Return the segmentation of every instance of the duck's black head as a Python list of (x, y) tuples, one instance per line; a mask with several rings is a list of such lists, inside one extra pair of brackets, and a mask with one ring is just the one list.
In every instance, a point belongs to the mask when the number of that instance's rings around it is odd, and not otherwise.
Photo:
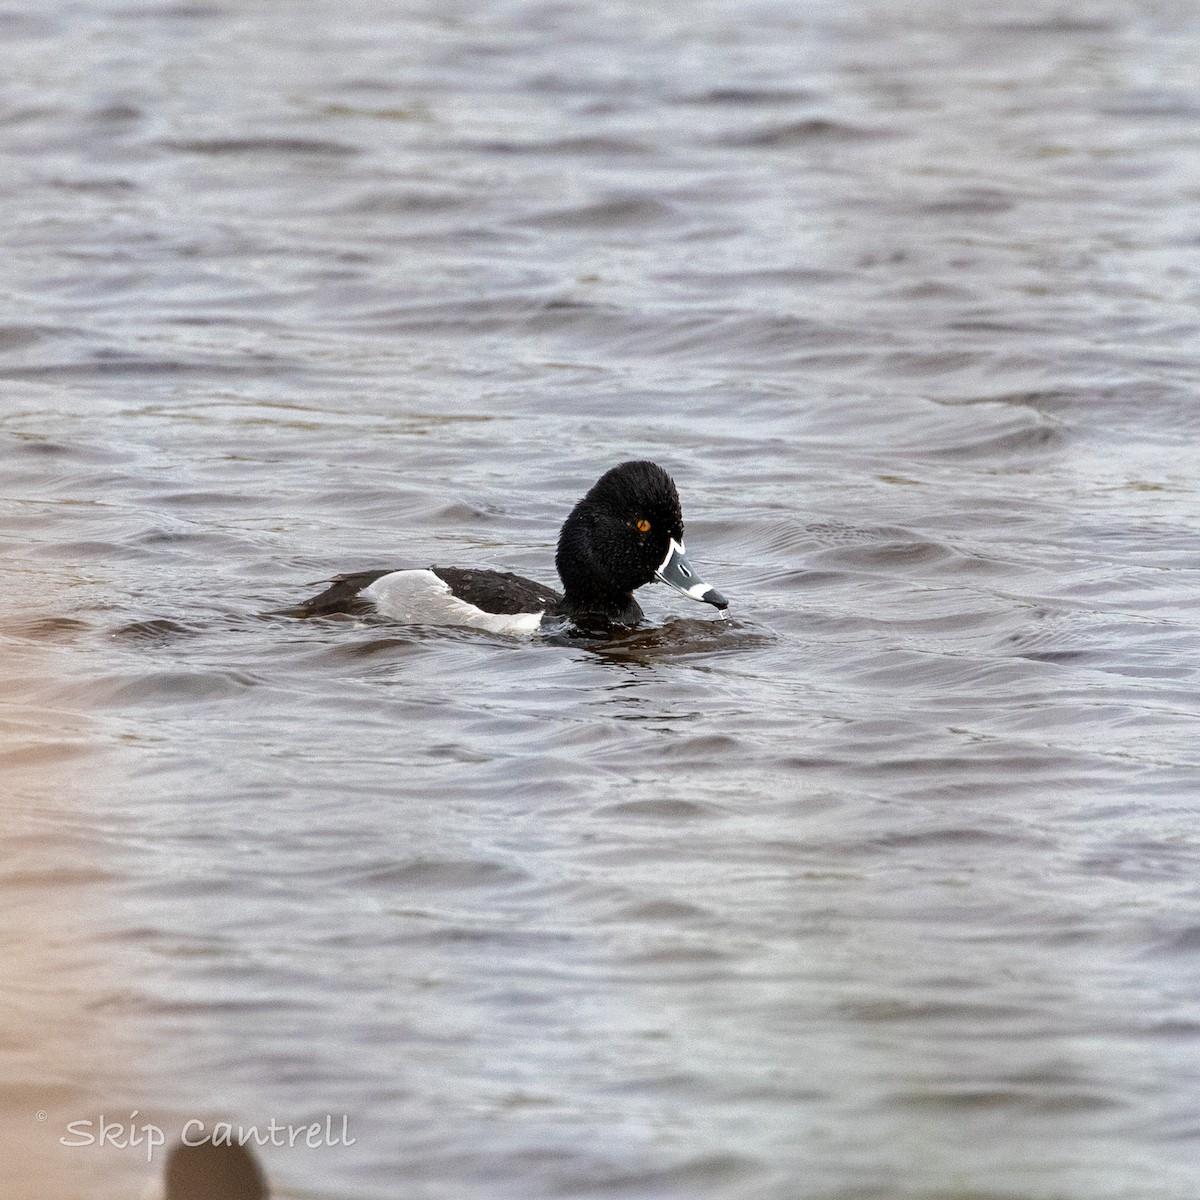
[(684, 556), (683, 517), (677, 490), (669, 475), (660, 467), (648, 461), (631, 461), (619, 465), (606, 472), (577, 504), (562, 527), (555, 562), (566, 593), (558, 611), (578, 621), (634, 626), (643, 615), (632, 592), (657, 578), (696, 598), (724, 609), (728, 604), (720, 594), (700, 581)]

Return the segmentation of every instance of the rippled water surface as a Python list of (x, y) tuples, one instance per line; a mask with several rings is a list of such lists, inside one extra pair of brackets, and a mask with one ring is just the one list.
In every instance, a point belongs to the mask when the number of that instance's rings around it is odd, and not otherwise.
[[(199, 4), (51, 0), (1, 11), (0, 489), (4, 512), (0, 685), (6, 823), (0, 881), (5, 910), (4, 1134), (16, 1200), (130, 1196), (153, 1173), (140, 1150), (59, 1147), (68, 1121), (139, 1114), (175, 1134), (187, 1119), (298, 1123), (346, 1113), (353, 1146), (264, 1149), (281, 1196), (439, 1200), (1193, 1200), (1200, 1190), (1200, 841), (1200, 556), (1196, 445), (1200, 432), (1200, 11), (1181, 2), (623, 0), (228, 0)], [(266, 617), (336, 570), (436, 562), (512, 569), (551, 583), (558, 523), (602, 470), (632, 456), (660, 461), (681, 487), (692, 559), (733, 602), (728, 619), (656, 587), (643, 593), (649, 626), (608, 643), (562, 644), (341, 620)]]

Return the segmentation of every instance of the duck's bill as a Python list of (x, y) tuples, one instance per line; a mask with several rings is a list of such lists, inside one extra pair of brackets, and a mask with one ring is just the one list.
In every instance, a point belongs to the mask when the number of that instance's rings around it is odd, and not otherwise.
[(708, 603), (721, 610), (728, 608), (728, 602), (722, 594), (699, 577), (687, 558), (684, 546), (672, 539), (665, 559), (655, 573), (657, 579), (681, 592), (692, 599)]

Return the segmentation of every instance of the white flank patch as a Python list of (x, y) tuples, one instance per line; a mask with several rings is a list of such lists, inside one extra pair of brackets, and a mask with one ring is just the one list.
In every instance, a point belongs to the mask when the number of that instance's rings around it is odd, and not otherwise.
[(381, 577), (358, 594), (372, 603), (379, 614), (389, 619), (412, 624), (469, 626), (496, 633), (515, 635), (532, 634), (539, 629), (543, 613), (499, 614), (489, 613), (455, 596), (447, 583), (427, 568), (393, 572)]

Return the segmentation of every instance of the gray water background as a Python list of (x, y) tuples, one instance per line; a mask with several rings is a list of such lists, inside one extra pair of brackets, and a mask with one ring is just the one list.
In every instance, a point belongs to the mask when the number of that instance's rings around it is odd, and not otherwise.
[[(349, 1114), (353, 1147), (263, 1152), (281, 1195), (318, 1198), (742, 1200), (1193, 1200), (1200, 1191), (1199, 511), (1200, 9), (1181, 2), (621, 2), (247, 0), (191, 4), (50, 0), (0, 12), (0, 414), (5, 662), (25, 664), (2, 703), (6, 738), (33, 801), (9, 819), (26, 867), (7, 861), (0, 896), (69, 900), (92, 927), (59, 934), (114, 980), (69, 982), (111, 1026), (144, 1042), (85, 1103), (66, 1067), (50, 1122), (139, 1110), (171, 1129), (195, 1114), (262, 1124)], [(558, 522), (602, 470), (630, 456), (655, 458), (679, 483), (694, 562), (733, 601), (728, 620), (657, 588), (642, 594), (652, 625), (606, 646), (544, 645), (479, 634), (262, 617), (336, 570), (436, 562), (512, 569), (551, 583)], [(107, 1152), (115, 1197), (148, 1173), (137, 1154)], [(9, 1079), (29, 1071), (11, 1037), (0, 1050)]]

